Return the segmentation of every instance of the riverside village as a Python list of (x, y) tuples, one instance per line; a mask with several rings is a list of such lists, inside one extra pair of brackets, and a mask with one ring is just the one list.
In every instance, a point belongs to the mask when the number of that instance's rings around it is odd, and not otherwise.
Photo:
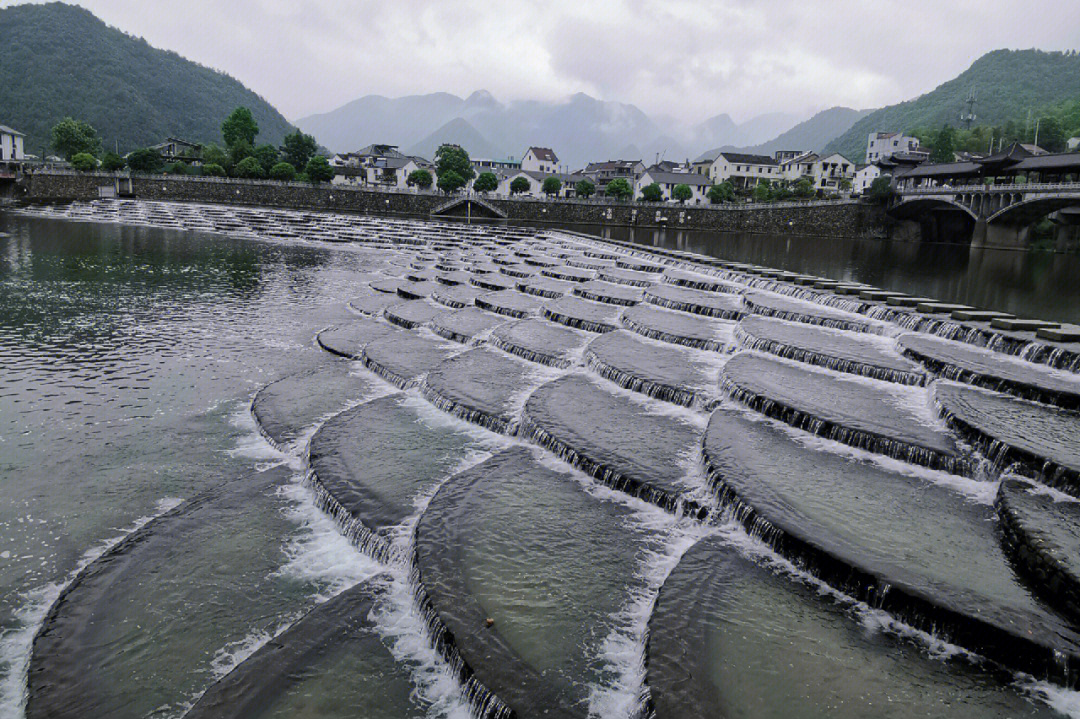
[(0, 719), (596, 719), (1080, 717), (1080, 30), (1072, 0), (986, 1), (977, 15), (952, 4), (615, 0), (600, 7), (556, 0), (545, 4), (262, 2), (0, 2), (0, 642)]

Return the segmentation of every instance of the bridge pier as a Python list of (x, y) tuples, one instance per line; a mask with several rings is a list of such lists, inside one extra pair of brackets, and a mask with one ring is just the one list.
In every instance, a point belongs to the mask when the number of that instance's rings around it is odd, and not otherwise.
[(1027, 249), (1030, 239), (1031, 225), (1013, 225), (1008, 223), (998, 222), (988, 223), (983, 221), (985, 228), (985, 239), (983, 247), (1009, 249)]

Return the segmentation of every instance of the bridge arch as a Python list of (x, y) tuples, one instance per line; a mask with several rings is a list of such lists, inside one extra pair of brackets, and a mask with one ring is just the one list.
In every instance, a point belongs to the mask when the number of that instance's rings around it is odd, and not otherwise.
[(968, 199), (965, 203), (963, 194), (951, 195), (942, 194), (929, 196), (910, 196), (904, 197), (890, 208), (889, 213), (898, 219), (915, 219), (935, 210), (959, 210), (963, 212), (976, 222), (979, 218), (977, 212), (972, 207), (973, 201)]
[(1018, 193), (1010, 196), (1011, 202), (1004, 204), (1000, 202), (994, 207), (992, 212), (986, 214), (986, 222), (992, 224), (1029, 225), (1050, 214), (1071, 207), (1080, 207), (1080, 197), (1075, 194), (1069, 196), (1064, 193), (1048, 195), (1025, 196)]

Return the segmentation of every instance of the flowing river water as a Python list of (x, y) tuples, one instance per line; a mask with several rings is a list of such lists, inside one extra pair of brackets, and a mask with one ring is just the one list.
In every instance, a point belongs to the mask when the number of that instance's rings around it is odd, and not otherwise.
[[(698, 273), (559, 232), (296, 213), (108, 202), (0, 213), (0, 717), (244, 717), (695, 716), (1079, 716), (1077, 609), (1015, 561), (1015, 538), (1038, 528), (1046, 542), (1076, 548), (1078, 383), (1070, 344), (1036, 355), (996, 352), (927, 324), (908, 336), (891, 313), (849, 311), (702, 264)], [(1019, 277), (984, 303), (1030, 315), (1075, 320), (1077, 290), (1052, 269), (1037, 276), (1061, 289), (1048, 300)], [(783, 242), (654, 238), (648, 244), (683, 249), (784, 266)], [(946, 300), (974, 300), (971, 279), (917, 285), (926, 256), (916, 252), (897, 285)], [(828, 273), (805, 246), (792, 252), (797, 269)], [(837, 279), (874, 279), (865, 261), (849, 258), (859, 269)]]

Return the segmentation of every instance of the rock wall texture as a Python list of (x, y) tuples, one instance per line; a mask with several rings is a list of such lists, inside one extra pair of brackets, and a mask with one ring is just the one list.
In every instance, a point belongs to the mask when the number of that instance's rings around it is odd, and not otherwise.
[[(641, 227), (667, 227), (690, 230), (776, 234), (780, 233), (845, 237), (887, 237), (891, 224), (881, 207), (855, 203), (757, 207), (659, 206), (632, 204), (612, 204), (493, 198), (484, 201), (506, 213), (508, 221)], [(428, 216), (447, 201), (439, 195), (283, 183), (168, 176), (132, 177), (128, 194), (125, 177), (120, 180), (120, 194), (146, 200), (230, 204), (370, 214)], [(21, 183), (20, 200), (38, 202), (98, 199), (102, 188), (117, 189), (118, 178), (104, 173), (79, 174), (39, 172), (27, 176)]]

